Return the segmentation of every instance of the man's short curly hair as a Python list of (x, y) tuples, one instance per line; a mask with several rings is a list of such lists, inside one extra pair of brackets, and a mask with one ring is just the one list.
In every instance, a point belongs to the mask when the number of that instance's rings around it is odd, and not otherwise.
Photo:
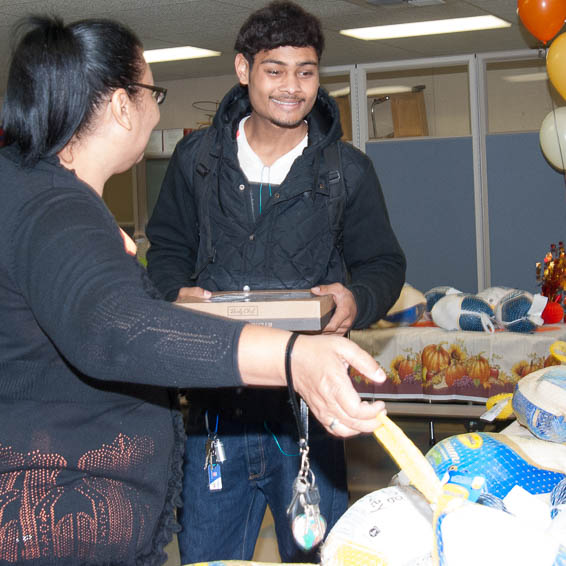
[(309, 13), (293, 2), (286, 0), (282, 1), (273, 1), (265, 7), (251, 14), (242, 26), (238, 34), (235, 45), (236, 52), (243, 54), (252, 65), (255, 55), (259, 52), (285, 46), (300, 47), (313, 47), (320, 61), (324, 46), (324, 38), (320, 22), (317, 17)]

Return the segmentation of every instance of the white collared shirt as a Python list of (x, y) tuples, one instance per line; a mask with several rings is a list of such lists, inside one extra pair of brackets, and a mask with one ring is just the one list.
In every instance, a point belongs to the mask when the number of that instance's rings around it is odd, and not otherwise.
[(282, 183), (290, 170), (295, 159), (302, 154), (308, 143), (308, 132), (300, 142), (290, 151), (279, 158), (270, 166), (266, 166), (252, 149), (247, 140), (244, 125), (249, 116), (246, 116), (240, 121), (237, 136), (238, 158), (240, 166), (246, 177), (251, 183), (268, 183), (274, 185), (278, 185)]

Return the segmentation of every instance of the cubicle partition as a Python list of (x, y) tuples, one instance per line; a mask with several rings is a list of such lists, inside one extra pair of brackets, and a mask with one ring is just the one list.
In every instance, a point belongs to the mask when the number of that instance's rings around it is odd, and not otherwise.
[[(429, 138), (373, 142), (367, 142), (366, 152), (372, 160), (380, 178), (392, 221), (408, 260), (407, 281), (423, 292), (437, 285), (449, 285), (474, 294), (477, 290), (477, 260), (475, 234), (474, 188), (471, 137), (458, 138)], [(489, 250), (491, 270), (491, 285), (501, 285), (535, 292), (539, 291), (535, 275), (535, 263), (542, 260), (550, 245), (566, 238), (566, 185), (564, 177), (551, 168), (541, 152), (537, 132), (488, 135), (486, 139), (487, 193), (489, 224)]]
[(449, 285), (474, 294), (477, 290), (477, 260), (475, 234), (472, 142), (470, 137), (440, 139), (430, 138), (374, 142), (369, 142), (366, 147), (367, 154), (371, 159), (379, 176), (393, 226), (407, 257), (407, 281), (418, 289), (425, 291), (437, 285)]
[[(552, 168), (542, 153), (539, 142), (539, 128), (544, 116), (565, 102), (553, 89), (546, 76), (543, 54), (537, 49), (444, 58), (361, 65), (352, 70), (350, 79), (358, 84), (352, 87), (352, 115), (359, 120), (353, 127), (353, 143), (366, 151), (374, 163), (382, 183), (394, 227), (407, 254), (408, 264), (407, 280), (423, 292), (436, 285), (450, 285), (467, 292), (475, 292), (490, 286), (506, 286), (537, 292), (535, 263), (542, 260), (551, 245), (566, 237), (566, 185), (564, 174)], [(435, 122), (430, 136), (418, 138), (372, 140), (368, 128), (367, 95), (370, 75), (375, 88), (377, 77), (383, 77), (382, 83), (391, 82), (392, 70), (404, 71), (408, 78), (428, 82), (428, 102), (433, 118), (444, 105), (459, 111), (454, 115), (455, 129), (467, 129), (461, 118), (462, 107), (450, 102), (439, 91), (458, 80), (457, 96), (463, 98), (462, 64), (466, 68), (469, 107), (468, 136), (434, 137)], [(436, 129), (446, 131), (450, 122), (444, 114), (442, 123), (437, 117)], [(512, 121), (501, 119), (505, 112), (514, 117)], [(441, 73), (447, 77), (442, 83), (434, 77)]]
[(566, 184), (564, 176), (553, 169), (546, 161), (540, 148), (538, 131), (527, 133), (497, 134), (487, 135), (487, 166), (491, 267), (491, 277), (494, 284), (519, 288), (534, 292), (539, 291), (535, 277), (535, 264), (543, 259), (551, 244), (566, 239)]

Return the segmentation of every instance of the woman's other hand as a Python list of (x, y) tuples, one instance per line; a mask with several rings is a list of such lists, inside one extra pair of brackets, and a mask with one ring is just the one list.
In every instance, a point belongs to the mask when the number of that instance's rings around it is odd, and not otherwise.
[[(386, 380), (385, 373), (370, 355), (348, 339), (332, 335), (299, 335), (292, 350), (291, 359), (291, 371), (294, 387), (309, 406), (314, 415), (328, 431), (337, 436), (347, 437), (360, 433), (370, 433), (378, 427), (377, 416), (385, 409), (383, 401), (370, 402), (362, 401), (352, 384), (347, 370), (350, 365), (368, 378), (380, 383)], [(261, 327), (249, 324), (242, 330), (238, 350), (238, 364), (242, 380), (247, 386), (285, 386), (285, 351), (290, 335), (286, 331)]]
[(372, 357), (350, 340), (334, 336), (312, 336), (300, 335), (295, 343), (292, 354), (291, 370), (295, 389), (307, 403), (315, 416), (328, 431), (337, 436), (347, 437), (360, 433), (371, 433), (378, 427), (376, 417), (385, 410), (384, 402), (380, 401), (372, 402), (363, 401), (355, 390), (348, 374), (348, 366), (352, 366), (362, 374), (379, 383), (385, 382), (386, 374)]

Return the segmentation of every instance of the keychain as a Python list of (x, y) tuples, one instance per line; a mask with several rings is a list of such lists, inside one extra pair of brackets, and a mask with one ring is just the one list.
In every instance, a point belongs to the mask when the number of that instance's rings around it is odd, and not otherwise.
[(327, 524), (319, 509), (320, 495), (315, 482), (315, 476), (309, 465), (308, 454), (309, 448), (305, 439), (301, 439), (301, 466), (298, 475), (293, 484), (293, 494), (291, 502), (287, 509), (287, 514), (290, 520), (292, 532), (296, 542), (304, 551), (309, 551), (321, 542), (325, 534)]
[(212, 433), (209, 427), (208, 416), (208, 411), (205, 412), (205, 423), (208, 436), (205, 449), (206, 455), (204, 467), (208, 472), (208, 485), (210, 491), (220, 491), (222, 488), (221, 464), (226, 461), (226, 457), (223, 444), (217, 434), (218, 428), (219, 416), (217, 415), (214, 433)]
[(308, 552), (318, 545), (323, 539), (326, 531), (327, 523), (320, 511), (319, 505), (320, 501), (320, 495), (314, 474), (310, 467), (308, 455), (309, 450), (308, 441), (308, 407), (302, 398), (299, 412), (297, 397), (292, 384), (291, 371), (291, 354), (293, 346), (299, 334), (293, 333), (286, 346), (285, 357), (285, 370), (290, 399), (299, 435), (299, 445), (301, 460), (298, 476), (293, 483), (292, 498), (287, 510), (291, 528), (294, 538), (300, 548)]

